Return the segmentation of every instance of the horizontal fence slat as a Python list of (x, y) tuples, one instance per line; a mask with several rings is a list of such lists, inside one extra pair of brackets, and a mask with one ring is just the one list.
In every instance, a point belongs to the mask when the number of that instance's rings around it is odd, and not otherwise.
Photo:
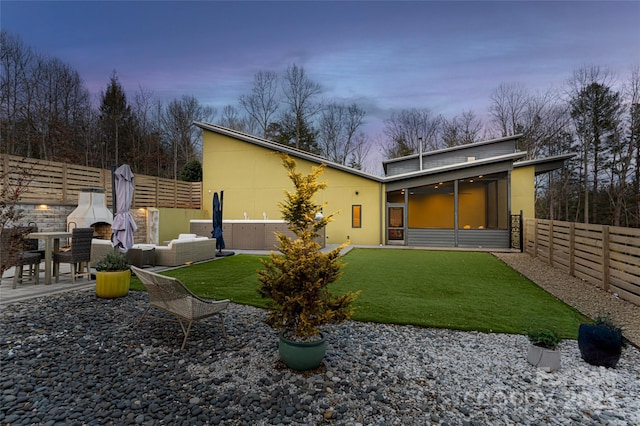
[(617, 293), (619, 298), (623, 299), (640, 306), (640, 296), (637, 295), (618, 287), (615, 287), (611, 289), (613, 293)]
[[(609, 292), (616, 293), (620, 298), (636, 304), (640, 304), (640, 229), (577, 223), (526, 218), (524, 222), (524, 251), (534, 257), (538, 257), (557, 268), (584, 280), (604, 290), (607, 282)], [(550, 244), (552, 240), (553, 244), (550, 257)]]
[[(20, 179), (19, 170), (32, 168), (31, 173), (32, 178), (25, 193), (21, 197), (21, 202), (40, 204), (44, 203), (49, 204), (76, 205), (82, 188), (92, 187), (105, 188), (107, 205), (112, 205), (112, 193), (111, 170), (90, 167), (0, 154), (1, 172), (5, 174), (5, 167), (8, 167), (7, 181), (11, 185)], [(144, 175), (134, 175), (134, 181), (135, 187), (132, 208), (149, 207), (161, 207), (195, 209), (201, 209), (202, 182), (186, 182)], [(0, 182), (0, 186), (5, 184), (4, 180)]]

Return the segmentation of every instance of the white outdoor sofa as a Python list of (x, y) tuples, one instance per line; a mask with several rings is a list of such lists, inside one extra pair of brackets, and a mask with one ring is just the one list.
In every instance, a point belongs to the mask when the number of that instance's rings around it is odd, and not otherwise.
[(216, 239), (204, 237), (200, 237), (195, 234), (180, 234), (177, 239), (173, 239), (165, 246), (155, 246), (155, 263), (159, 266), (176, 266), (215, 258), (216, 248)]

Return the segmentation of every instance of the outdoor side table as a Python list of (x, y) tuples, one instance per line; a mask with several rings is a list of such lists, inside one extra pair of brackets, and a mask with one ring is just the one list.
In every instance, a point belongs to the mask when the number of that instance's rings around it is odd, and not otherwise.
[(137, 248), (133, 248), (129, 249), (127, 253), (130, 261), (132, 265), (141, 268), (146, 265), (155, 266), (155, 247), (141, 247)]

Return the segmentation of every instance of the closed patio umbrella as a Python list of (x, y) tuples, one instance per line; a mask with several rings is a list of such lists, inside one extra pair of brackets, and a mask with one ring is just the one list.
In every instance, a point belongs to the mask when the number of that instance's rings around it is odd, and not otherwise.
[(134, 176), (128, 164), (124, 164), (115, 170), (114, 175), (114, 181), (116, 197), (116, 207), (117, 211), (114, 217), (112, 228), (113, 235), (112, 239), (114, 246), (122, 251), (127, 251), (133, 246), (134, 242), (133, 234), (137, 227), (133, 218), (130, 213), (134, 190)]
[(221, 191), (221, 196), (219, 199), (217, 192), (214, 192), (213, 199), (213, 229), (211, 233), (213, 238), (216, 238), (216, 248), (218, 251), (216, 254), (217, 257), (228, 256), (235, 254), (234, 252), (225, 252), (221, 251), (225, 248), (225, 244), (223, 236), (223, 220), (222, 203), (223, 191)]
[(225, 245), (222, 233), (222, 213), (221, 204), (217, 192), (214, 192), (213, 199), (213, 224), (212, 237), (216, 239), (216, 249), (220, 251), (225, 248)]

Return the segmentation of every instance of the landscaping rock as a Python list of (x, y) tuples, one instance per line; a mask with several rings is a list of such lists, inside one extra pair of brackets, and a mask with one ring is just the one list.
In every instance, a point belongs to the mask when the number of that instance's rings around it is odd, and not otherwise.
[(252, 307), (231, 304), (226, 315), (227, 339), (222, 336), (218, 318), (195, 323), (184, 351), (179, 350), (183, 338), (178, 324), (148, 319), (134, 326), (149, 302), (146, 292), (130, 292), (127, 297), (111, 300), (97, 299), (93, 291), (76, 291), (3, 306), (0, 315), (1, 338), (0, 354), (0, 423), (19, 424), (245, 424), (257, 425), (286, 424), (373, 424), (377, 425), (470, 424), (588, 424), (599, 421), (610, 424), (640, 424), (640, 351), (627, 345), (615, 369), (598, 368), (582, 361), (576, 341), (564, 341), (561, 345), (563, 368), (555, 373), (544, 373), (526, 362), (527, 336), (452, 331), (350, 321), (328, 329), (328, 356), (317, 370), (305, 373), (288, 370), (277, 360), (277, 333), (264, 323), (265, 311)]

